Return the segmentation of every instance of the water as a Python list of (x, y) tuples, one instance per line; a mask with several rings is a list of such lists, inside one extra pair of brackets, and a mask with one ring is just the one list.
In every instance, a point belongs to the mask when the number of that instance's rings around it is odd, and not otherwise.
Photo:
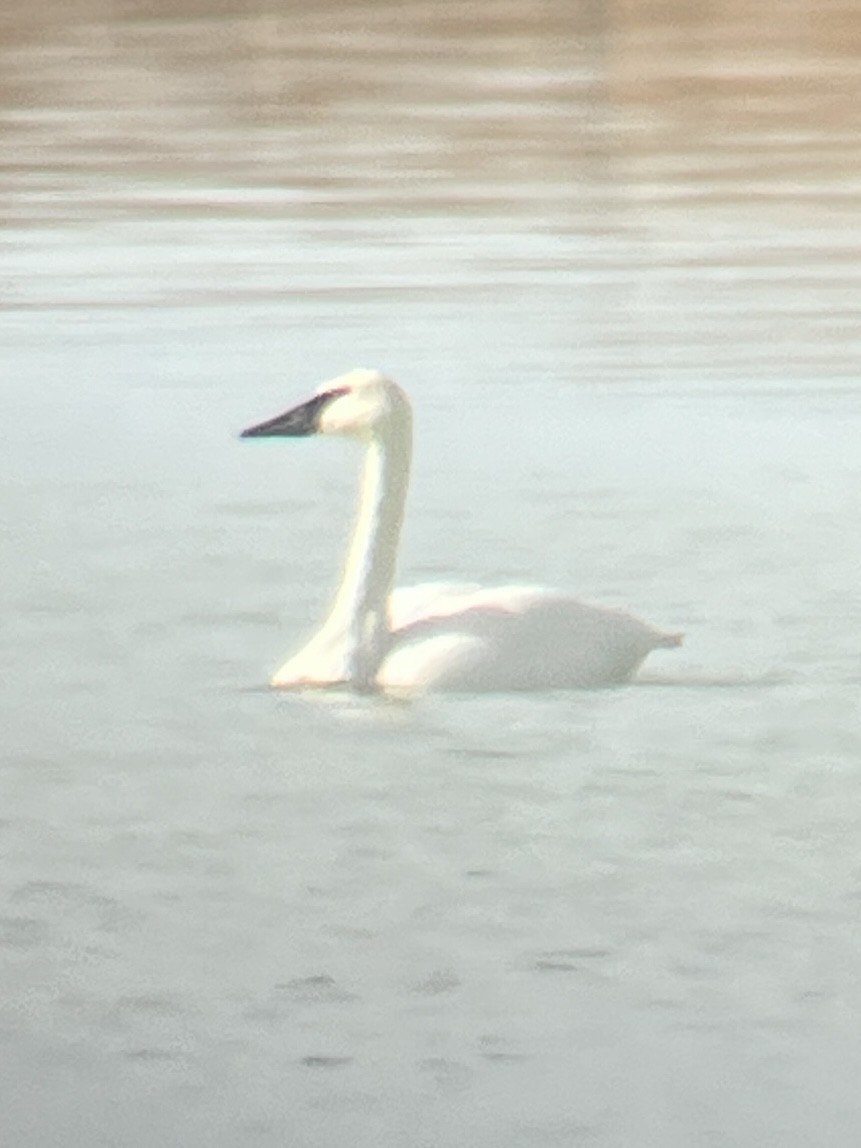
[[(5, 4), (0, 39), (0, 192), (3, 198), (3, 564), (0, 657), (3, 673), (0, 1125), (8, 1144), (431, 1146), (851, 1144), (859, 1129), (858, 806), (859, 334), (858, 19), (851, 4), (551, 4), (229, 4)], [(652, 656), (640, 685), (608, 692), (426, 700), (413, 705), (272, 695), (263, 684), (326, 603), (349, 520), (355, 460), (341, 443), (239, 444), (234, 433), (356, 362), (383, 366), (405, 382), (417, 402), (418, 448), (402, 578), (541, 579), (688, 631), (685, 649)]]

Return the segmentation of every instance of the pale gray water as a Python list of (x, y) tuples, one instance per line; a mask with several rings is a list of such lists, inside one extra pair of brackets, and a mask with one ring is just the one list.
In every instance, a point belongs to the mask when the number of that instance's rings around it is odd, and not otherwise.
[[(42, 3), (4, 5), (0, 54), (3, 331), (2, 808), (0, 1121), (5, 1145), (483, 1147), (854, 1145), (861, 1127), (859, 660), (861, 537), (859, 27), (852, 4), (728, 3), (693, 18), (691, 5), (322, 3), (309, 12), (271, 4)], [(540, 579), (688, 631), (685, 649), (653, 657), (639, 686), (600, 693), (426, 700), (414, 706), (272, 695), (263, 684), (323, 608), (349, 519), (355, 461), (339, 442), (239, 444), (234, 433), (356, 362), (388, 368), (415, 396), (418, 446), (402, 578)]]

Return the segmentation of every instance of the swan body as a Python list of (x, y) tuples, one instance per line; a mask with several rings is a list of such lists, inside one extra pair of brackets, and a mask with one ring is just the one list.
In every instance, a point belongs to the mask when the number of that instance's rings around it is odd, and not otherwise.
[(320, 433), (353, 437), (365, 445), (366, 457), (358, 515), (341, 585), (328, 617), (313, 638), (275, 673), (271, 685), (283, 688), (342, 686), (410, 693), (424, 690), (483, 691), (599, 687), (628, 682), (652, 649), (679, 646), (682, 636), (661, 631), (622, 611), (583, 603), (559, 592), (532, 586), (483, 587), (472, 584), (434, 583), (392, 590), (411, 462), (411, 407), (403, 389), (378, 371), (354, 370), (323, 385), (309, 401), (242, 432), (242, 437), (303, 436)]

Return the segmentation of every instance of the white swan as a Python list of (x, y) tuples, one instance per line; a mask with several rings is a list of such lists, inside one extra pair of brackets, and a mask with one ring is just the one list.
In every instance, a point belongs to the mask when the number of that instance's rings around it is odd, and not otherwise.
[(343, 578), (330, 614), (316, 635), (273, 676), (272, 686), (286, 688), (339, 686), (407, 692), (427, 690), (489, 691), (606, 686), (629, 680), (651, 649), (678, 646), (682, 636), (659, 631), (621, 611), (588, 605), (556, 592), (531, 586), (480, 587), (475, 585), (429, 584), (392, 592), (411, 461), (411, 404), (401, 387), (378, 371), (357, 369), (324, 384), (311, 399), (285, 413), (244, 430), (241, 437), (304, 436), (318, 433), (353, 437), (365, 445), (366, 457), (359, 510)]

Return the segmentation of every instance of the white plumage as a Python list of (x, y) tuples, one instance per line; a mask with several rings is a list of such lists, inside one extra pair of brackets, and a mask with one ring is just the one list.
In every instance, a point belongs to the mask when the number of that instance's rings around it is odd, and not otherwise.
[(339, 686), (412, 693), (426, 690), (489, 691), (597, 687), (629, 681), (651, 649), (678, 646), (681, 635), (665, 633), (621, 611), (586, 604), (559, 592), (532, 586), (483, 587), (472, 584), (435, 583), (392, 590), (411, 461), (411, 407), (401, 387), (377, 371), (356, 370), (324, 384), (310, 401), (243, 432), (244, 437), (338, 434), (358, 439), (365, 445), (366, 459), (358, 514), (343, 578), (330, 614), (316, 635), (273, 676), (272, 685), (284, 688)]

